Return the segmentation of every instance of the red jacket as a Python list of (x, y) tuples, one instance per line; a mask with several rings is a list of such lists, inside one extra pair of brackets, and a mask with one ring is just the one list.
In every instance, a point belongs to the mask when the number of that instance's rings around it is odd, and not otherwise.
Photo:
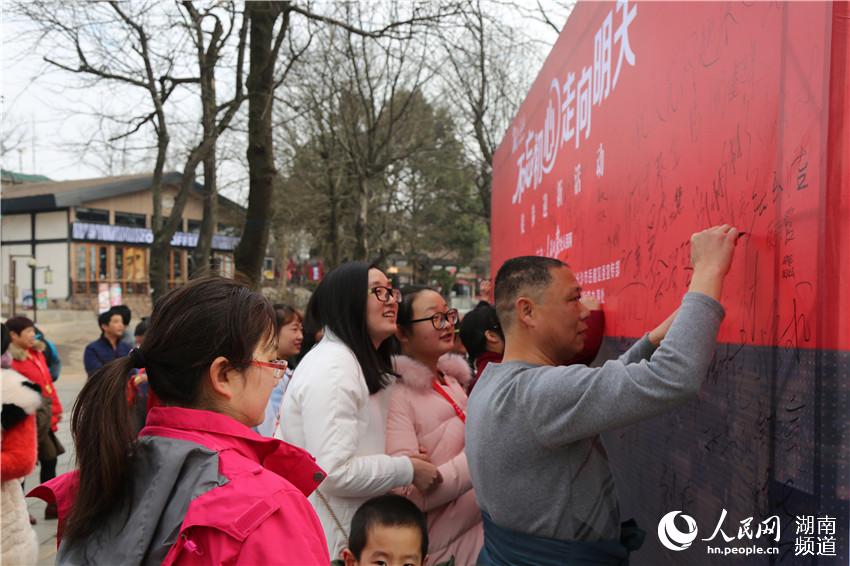
[[(330, 559), (321, 525), (307, 497), (326, 476), (308, 453), (279, 440), (263, 437), (229, 417), (215, 412), (169, 407), (154, 407), (148, 415), (147, 425), (140, 433), (140, 441), (168, 443), (170, 438), (214, 451), (218, 458), (218, 473), (225, 481), (192, 499), (180, 526), (176, 541), (165, 554), (162, 565), (226, 564), (243, 565), (266, 564), (328, 564)], [(135, 524), (130, 529), (105, 523), (96, 533), (84, 540), (60, 548), (60, 552), (74, 552), (74, 545), (93, 545), (83, 549), (96, 561), (102, 563), (122, 563), (135, 547), (147, 548), (147, 542), (138, 538), (158, 525), (163, 516), (155, 512), (148, 524)], [(58, 503), (59, 525), (57, 544), (61, 541), (61, 531), (75, 498), (78, 482), (78, 472), (72, 472), (58, 477), (36, 488), (29, 495)], [(134, 478), (152, 482), (142, 485), (171, 485), (160, 470), (152, 470), (153, 477)], [(145, 515), (134, 511), (151, 503), (143, 501), (121, 517)], [(178, 466), (182, 475), (186, 468)], [(151, 467), (136, 466), (136, 470)]]
[[(1, 461), (0, 466), (2, 482), (24, 478), (32, 472), (37, 461), (36, 422), (34, 415), (41, 403), (41, 394), (27, 386), (30, 380), (11, 369), (4, 369), (0, 375), (2, 379), (3, 422), (2, 437), (0, 444)], [(18, 492), (21, 499), (23, 493)], [(4, 504), (8, 502), (4, 499)]]
[[(63, 410), (45, 359), (43, 353), (35, 349), (28, 349), (28, 356), (23, 356), (23, 350), (16, 350), (13, 354), (12, 368), (34, 383), (38, 384), (42, 390), (42, 394), (52, 400), (52, 407), (51, 430), (55, 432), (58, 427), (58, 423), (61, 418)], [(12, 346), (9, 351), (13, 351)]]

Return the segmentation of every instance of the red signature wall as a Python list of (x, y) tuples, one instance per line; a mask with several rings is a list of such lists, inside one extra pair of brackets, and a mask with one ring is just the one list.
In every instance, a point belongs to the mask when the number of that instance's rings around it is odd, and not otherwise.
[(604, 301), (610, 336), (638, 337), (678, 305), (689, 280), (689, 236), (693, 231), (727, 222), (748, 233), (743, 236), (722, 298), (728, 312), (720, 334), (720, 342), (799, 348), (850, 349), (850, 219), (847, 129), (847, 35), (836, 38), (834, 6), (828, 3), (580, 3), (574, 11), (495, 155), (492, 207), (492, 272), (507, 258), (531, 253), (557, 257), (570, 263), (584, 288)]

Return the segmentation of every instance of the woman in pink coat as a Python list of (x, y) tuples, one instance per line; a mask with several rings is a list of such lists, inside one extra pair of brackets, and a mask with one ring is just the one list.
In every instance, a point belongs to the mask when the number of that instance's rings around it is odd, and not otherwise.
[(483, 543), (482, 524), (466, 461), (464, 434), (467, 400), (465, 388), (471, 377), (471, 370), (462, 357), (451, 354), (458, 315), (456, 309), (450, 309), (441, 295), (432, 289), (422, 287), (403, 290), (404, 300), (398, 309), (398, 336), (404, 355), (394, 358), (394, 366), (401, 379), (392, 391), (386, 435), (387, 451), (390, 455), (412, 455), (423, 453), (437, 466), (442, 476), (442, 483), (425, 494), (411, 486), (396, 491), (411, 499), (427, 514), (429, 530), (429, 564), (443, 562), (454, 556), (457, 566), (473, 565)]

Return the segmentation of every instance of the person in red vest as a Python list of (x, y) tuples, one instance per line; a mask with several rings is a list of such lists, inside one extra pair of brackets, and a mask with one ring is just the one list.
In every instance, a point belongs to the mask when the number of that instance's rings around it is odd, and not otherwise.
[[(40, 386), (44, 400), (37, 414), (38, 458), (40, 465), (40, 482), (45, 482), (55, 477), (58, 456), (66, 451), (56, 435), (58, 423), (62, 417), (63, 409), (42, 351), (44, 344), (36, 340), (36, 334), (33, 321), (25, 317), (19, 316), (8, 319), (6, 325), (9, 331), (11, 340), (9, 351), (13, 359), (12, 368), (34, 383)], [(45, 510), (45, 519), (57, 519), (56, 505), (48, 505)]]

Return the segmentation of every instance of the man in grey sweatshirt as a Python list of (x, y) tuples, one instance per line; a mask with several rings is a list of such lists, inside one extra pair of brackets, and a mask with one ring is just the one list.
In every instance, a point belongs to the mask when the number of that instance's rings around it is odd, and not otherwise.
[(588, 311), (580, 302), (581, 290), (571, 270), (559, 260), (531, 256), (509, 259), (500, 269), (495, 282), (495, 303), (506, 341), (503, 363), (487, 365), (469, 400), (466, 433), (466, 451), (472, 481), (485, 523), (485, 544), (479, 564), (514, 564), (625, 563), (629, 553), (620, 542), (621, 528), (616, 489), (600, 433), (650, 418), (696, 397), (711, 361), (724, 311), (718, 300), (733, 256), (738, 232), (727, 224), (694, 234), (691, 239), (692, 281), (678, 311), (636, 343), (618, 359), (597, 368), (564, 365), (582, 349)]

